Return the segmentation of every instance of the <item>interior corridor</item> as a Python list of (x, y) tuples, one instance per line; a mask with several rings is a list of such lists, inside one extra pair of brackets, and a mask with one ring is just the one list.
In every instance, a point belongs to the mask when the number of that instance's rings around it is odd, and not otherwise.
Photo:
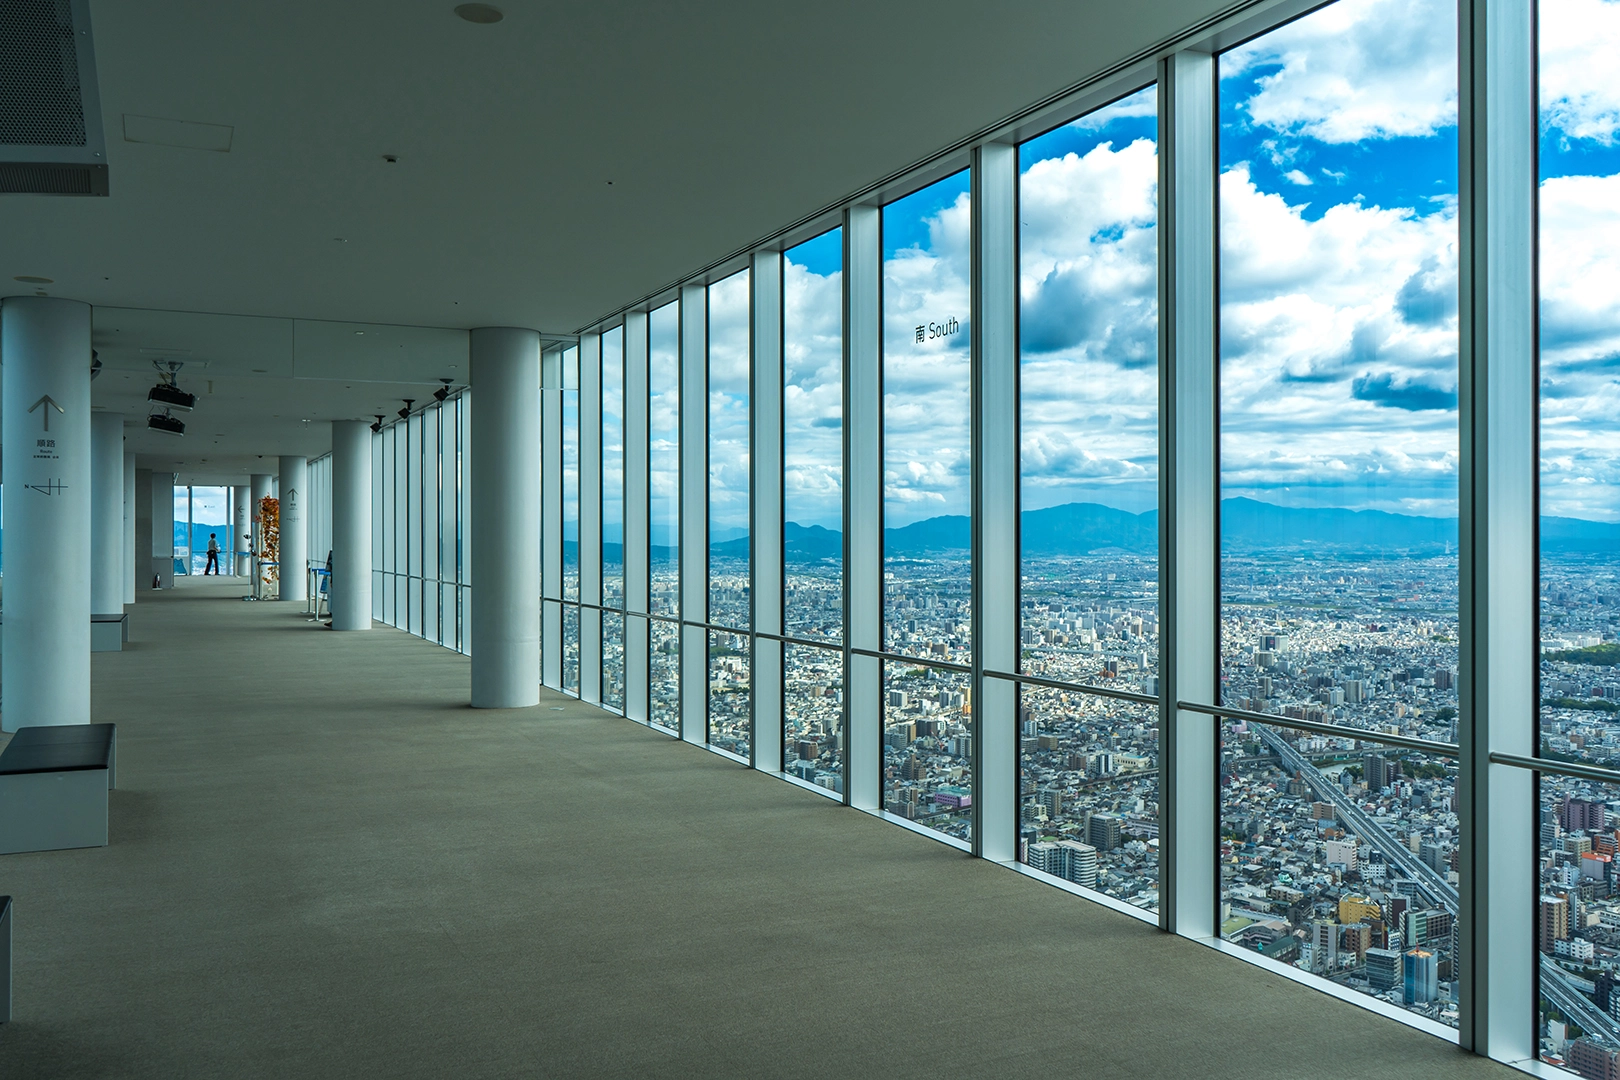
[(94, 655), (94, 719), (119, 723), (119, 787), (111, 799), (111, 846), (0, 858), (0, 890), (15, 899), (15, 1022), (0, 1027), (0, 1078), (281, 1076), (1198, 1077), (1287, 1078), (1328, 1069), (1359, 1078), (1517, 1076), (1444, 1042), (742, 766), (548, 691), (535, 709), (474, 711), (467, 706), (468, 658), (394, 630), (335, 635), (308, 621), (301, 605), (240, 602), (241, 584), (192, 581), (173, 591), (140, 594), (127, 651)]

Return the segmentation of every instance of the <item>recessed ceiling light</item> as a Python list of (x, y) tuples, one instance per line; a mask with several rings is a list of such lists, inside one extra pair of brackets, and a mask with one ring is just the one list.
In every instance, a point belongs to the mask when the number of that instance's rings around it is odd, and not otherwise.
[(32, 284), (52, 284), (55, 280), (46, 277), (29, 275), (19, 275), (14, 277), (15, 281)]
[(254, 373), (267, 373), (267, 369), (259, 369), (250, 369)]
[(364, 336), (365, 331), (361, 330), (358, 330), (353, 333), (357, 336)]
[(498, 9), (490, 5), (482, 3), (465, 3), (457, 6), (454, 10), (456, 15), (466, 21), (477, 24), (492, 24), (500, 22), (504, 17), (503, 13)]

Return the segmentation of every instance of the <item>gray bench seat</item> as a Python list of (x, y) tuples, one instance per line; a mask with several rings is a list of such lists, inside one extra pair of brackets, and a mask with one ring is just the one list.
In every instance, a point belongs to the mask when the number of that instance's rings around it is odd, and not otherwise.
[(108, 790), (116, 784), (116, 724), (104, 724), (22, 727), (0, 755), (0, 854), (104, 846), (108, 843)]

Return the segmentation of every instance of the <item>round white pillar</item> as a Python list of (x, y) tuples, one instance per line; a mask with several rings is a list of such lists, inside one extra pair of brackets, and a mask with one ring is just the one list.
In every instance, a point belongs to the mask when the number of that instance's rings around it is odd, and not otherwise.
[(514, 708), (532, 706), (539, 702), (540, 542), (540, 468), (539, 335), (533, 330), (510, 328), (473, 329), (470, 338), (471, 377), (469, 447), (471, 562), (477, 573), (471, 593), (471, 705), (476, 708)]
[(93, 614), (122, 614), (124, 599), (124, 418), (121, 414), (91, 413), (91, 610)]
[(249, 577), (251, 573), (247, 551), (252, 539), (250, 500), (250, 490), (248, 486), (239, 485), (232, 488), (232, 523), (233, 533), (231, 547), (235, 552), (233, 574), (240, 577)]
[(370, 630), (372, 617), (371, 518), (371, 463), (372, 435), (369, 425), (362, 421), (335, 421), (332, 430), (333, 449), (332, 484), (332, 573), (330, 602), (333, 628), (337, 630)]
[(124, 568), (124, 604), (136, 603), (137, 562), (136, 557), (136, 458), (133, 452), (126, 451), (123, 456), (124, 522), (123, 558)]
[(299, 456), (281, 456), (279, 461), (280, 537), (280, 599), (305, 603), (308, 598), (307, 547), (307, 528), (304, 515), (307, 483), (307, 458)]
[(92, 490), (90, 399), (91, 309), (88, 304), (55, 298), (9, 297), (0, 302), (0, 394), (4, 401), (0, 424), (0, 480), (3, 484), (6, 580), (3, 629), (0, 633), (0, 721), (7, 732), (28, 726), (90, 723), (91, 506)]

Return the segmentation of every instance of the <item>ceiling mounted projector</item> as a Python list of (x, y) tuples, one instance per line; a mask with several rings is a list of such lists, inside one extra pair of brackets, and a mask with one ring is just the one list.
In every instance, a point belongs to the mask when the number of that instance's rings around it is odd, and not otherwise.
[(177, 384), (177, 374), (182, 365), (181, 361), (153, 361), (158, 373), (160, 382), (148, 392), (148, 401), (167, 409), (174, 408), (189, 411), (195, 407), (196, 396), (181, 390)]
[(147, 401), (164, 406), (189, 411), (195, 408), (196, 395), (181, 390), (176, 386), (160, 383), (150, 389)]
[(148, 429), (183, 437), (185, 430), (185, 423), (165, 412), (148, 416)]

